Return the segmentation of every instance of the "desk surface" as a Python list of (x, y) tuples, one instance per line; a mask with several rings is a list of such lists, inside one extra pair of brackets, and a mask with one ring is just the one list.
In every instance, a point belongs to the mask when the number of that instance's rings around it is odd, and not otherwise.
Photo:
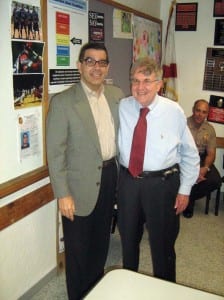
[(177, 284), (158, 279), (153, 277), (130, 271), (122, 269), (116, 269), (107, 273), (85, 298), (85, 300), (151, 300), (181, 300), (219, 300), (224, 299), (224, 297), (219, 296), (187, 287)]

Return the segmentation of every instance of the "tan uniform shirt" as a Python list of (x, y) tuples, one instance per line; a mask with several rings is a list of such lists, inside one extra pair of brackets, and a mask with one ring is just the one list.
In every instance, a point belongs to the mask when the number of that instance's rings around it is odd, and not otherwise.
[(214, 129), (213, 126), (206, 121), (198, 128), (194, 125), (193, 117), (191, 116), (192, 117), (188, 117), (187, 122), (189, 128), (195, 141), (197, 147), (199, 152), (199, 154), (203, 154), (207, 151), (206, 150), (213, 148), (216, 148), (216, 134)]

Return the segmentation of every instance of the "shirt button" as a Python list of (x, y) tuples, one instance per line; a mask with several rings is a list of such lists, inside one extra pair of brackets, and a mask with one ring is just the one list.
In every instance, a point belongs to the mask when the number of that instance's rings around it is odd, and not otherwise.
[(99, 186), (100, 186), (100, 182), (97, 182), (96, 185)]

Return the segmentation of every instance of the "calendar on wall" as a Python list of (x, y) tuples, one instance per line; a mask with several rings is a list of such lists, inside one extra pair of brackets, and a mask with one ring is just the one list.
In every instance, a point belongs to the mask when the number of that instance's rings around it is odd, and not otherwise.
[(204, 76), (203, 85), (203, 90), (222, 91), (224, 91), (224, 48), (207, 48)]

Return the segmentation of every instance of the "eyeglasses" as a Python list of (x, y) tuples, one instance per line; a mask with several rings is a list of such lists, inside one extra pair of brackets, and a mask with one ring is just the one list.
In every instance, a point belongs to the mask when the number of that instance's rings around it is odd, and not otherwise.
[(136, 86), (142, 83), (144, 85), (148, 85), (148, 86), (155, 82), (160, 81), (157, 79), (153, 80), (147, 79), (143, 79), (145, 80), (141, 81), (137, 79), (131, 79), (132, 86), (133, 85), (135, 85)]
[(90, 67), (92, 67), (96, 65), (98, 62), (99, 67), (107, 67), (109, 63), (109, 61), (107, 60), (98, 60), (98, 61), (90, 57), (89, 57), (82, 59), (79, 61), (83, 63), (84, 61), (86, 65)]

